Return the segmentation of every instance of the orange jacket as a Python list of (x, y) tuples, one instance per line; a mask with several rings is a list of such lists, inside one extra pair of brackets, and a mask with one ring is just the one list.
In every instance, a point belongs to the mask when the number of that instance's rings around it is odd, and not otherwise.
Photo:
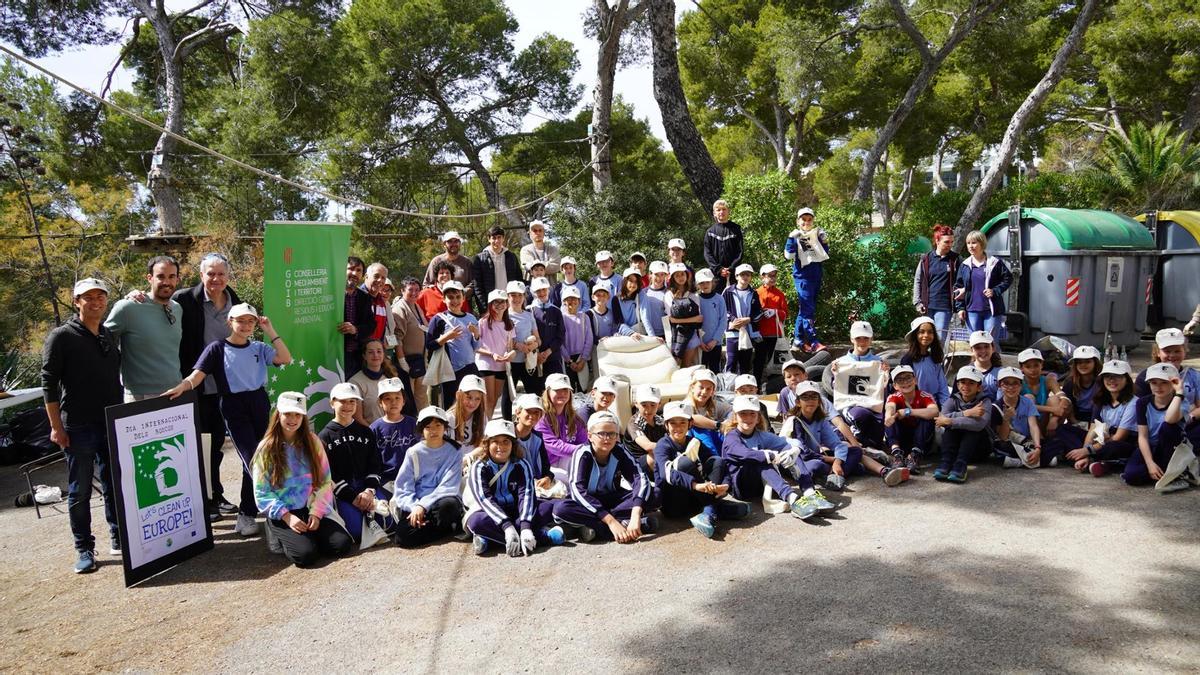
[(765, 337), (784, 337), (786, 333), (788, 306), (786, 296), (778, 287), (771, 287), (761, 286), (756, 290), (763, 310), (772, 309), (776, 311), (776, 318), (762, 318), (758, 325), (759, 332)]

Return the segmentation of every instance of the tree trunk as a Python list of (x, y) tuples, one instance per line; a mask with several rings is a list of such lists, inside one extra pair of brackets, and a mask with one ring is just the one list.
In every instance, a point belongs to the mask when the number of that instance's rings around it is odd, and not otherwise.
[[(131, 0), (154, 29), (162, 61), (166, 107), (163, 127), (175, 134), (182, 134), (184, 95), (182, 65), (176, 53), (178, 44), (172, 30), (169, 16), (146, 0)], [(155, 204), (159, 235), (178, 235), (184, 232), (180, 191), (172, 172), (173, 154), (177, 146), (177, 139), (163, 132), (157, 141), (151, 160), (151, 167), (147, 176), (147, 186)]]
[(1061, 79), (1069, 61), (1079, 48), (1084, 35), (1097, 12), (1098, 0), (1085, 0), (1073, 27), (1041, 80), (1032, 90), (1013, 115), (1003, 137), (995, 163), (982, 179), (960, 219), (955, 232), (956, 241), (965, 242), (965, 236), (974, 226), (987, 202), (1000, 184), (1013, 157), (1020, 139), (1030, 120)]
[(906, 216), (908, 207), (912, 197), (914, 178), (916, 171), (916, 167), (910, 167), (905, 171), (903, 184), (901, 192), (896, 201), (896, 207), (894, 210), (894, 216), (899, 222), (903, 222)]
[(945, 137), (939, 141), (939, 143), (934, 158), (932, 169), (932, 192), (936, 194), (948, 188), (944, 182), (941, 175), (944, 163), (944, 157), (946, 146)]
[(665, 132), (676, 157), (695, 195), (707, 212), (723, 192), (723, 176), (713, 160), (690, 115), (681, 82), (677, 55), (674, 0), (644, 0), (649, 3), (649, 17), (652, 43), (654, 95), (659, 106)]
[(870, 198), (875, 171), (881, 157), (920, 97), (931, 83), (934, 75), (948, 56), (977, 25), (1001, 4), (1004, 0), (991, 0), (987, 6), (977, 10), (978, 0), (973, 0), (970, 7), (956, 18), (950, 32), (941, 48), (935, 53), (930, 50), (928, 41), (913, 24), (900, 0), (891, 0), (891, 4), (903, 31), (909, 36), (921, 55), (922, 67), (906, 92), (899, 105), (895, 108), (864, 158), (859, 180), (854, 195), (855, 200), (864, 201)]
[(612, 184), (611, 111), (615, 78), (620, 52), (620, 39), (628, 18), (628, 0), (620, 0), (615, 8), (610, 8), (607, 0), (595, 0), (599, 26), (598, 33), (597, 81), (593, 91), (593, 107), (590, 142), (591, 150), (593, 186), (594, 192), (598, 193)]
[(1185, 111), (1181, 119), (1180, 126), (1185, 135), (1184, 140), (1184, 145), (1190, 143), (1191, 139), (1200, 120), (1200, 82), (1197, 82), (1190, 93)]

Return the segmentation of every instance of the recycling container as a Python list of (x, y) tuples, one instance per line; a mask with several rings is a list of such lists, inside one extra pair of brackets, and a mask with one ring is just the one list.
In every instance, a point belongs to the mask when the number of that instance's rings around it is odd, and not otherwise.
[(1135, 218), (1149, 226), (1159, 252), (1159, 260), (1153, 284), (1154, 303), (1150, 309), (1150, 323), (1156, 327), (1181, 327), (1189, 321), (1200, 299), (1200, 211), (1158, 211), (1140, 215)]

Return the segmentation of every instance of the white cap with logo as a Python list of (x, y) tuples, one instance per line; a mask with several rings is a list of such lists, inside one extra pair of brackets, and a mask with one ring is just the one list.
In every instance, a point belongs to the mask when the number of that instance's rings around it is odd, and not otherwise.
[(540, 290), (548, 290), (550, 287), (550, 280), (546, 277), (537, 277), (532, 280), (531, 285), (531, 290), (535, 293)]
[(511, 421), (500, 419), (494, 419), (487, 422), (483, 434), (485, 438), (494, 438), (500, 436), (507, 436), (514, 439), (516, 438), (515, 426)]
[(1018, 363), (1023, 364), (1028, 361), (1033, 360), (1044, 360), (1040, 350), (1033, 348), (1027, 348), (1019, 353), (1018, 358)]
[(695, 276), (696, 284), (714, 281), (714, 274), (709, 268), (703, 268), (696, 271)]
[(864, 337), (869, 338), (873, 338), (873, 327), (868, 321), (856, 321), (851, 324), (850, 335), (852, 339)]
[(477, 392), (482, 394), (486, 393), (486, 388), (483, 379), (477, 375), (471, 374), (463, 376), (459, 384), (458, 391), (463, 393), (472, 392)]
[(457, 240), (461, 241), (462, 239), (458, 232), (454, 231), (447, 231), (442, 235), (441, 240), (443, 242), (447, 242), (451, 240)]
[(635, 403), (657, 403), (661, 401), (661, 397), (659, 389), (653, 385), (649, 384), (642, 384), (636, 388)]
[(681, 249), (686, 249), (686, 245), (685, 241), (681, 238), (671, 238), (668, 244), (668, 249), (676, 248)]
[(362, 396), (358, 386), (353, 383), (347, 382), (342, 382), (333, 387), (329, 395), (330, 400), (362, 400)]
[(744, 273), (754, 274), (754, 269), (752, 265), (744, 263), (737, 266), (735, 270), (735, 276), (740, 275)]
[(978, 383), (982, 383), (983, 379), (982, 373), (976, 367), (969, 365), (962, 367), (958, 370), (955, 379), (955, 383), (959, 380), (966, 379), (971, 380)]
[(1145, 372), (1145, 379), (1148, 383), (1151, 380), (1164, 380), (1169, 381), (1180, 377), (1178, 369), (1172, 364), (1164, 362), (1160, 362), (1152, 365), (1147, 368)]
[(760, 412), (760, 403), (757, 396), (749, 395), (739, 395), (734, 398), (732, 409), (734, 413), (745, 412)]
[(601, 250), (596, 253), (594, 257), (594, 262), (598, 263), (605, 260), (613, 260), (613, 256), (610, 250)]
[(534, 394), (523, 394), (515, 399), (513, 406), (515, 410), (539, 410), (544, 411), (544, 407), (541, 402), (540, 397)]
[(303, 393), (291, 391), (284, 391), (278, 398), (276, 406), (278, 413), (295, 413), (307, 415), (307, 399)]
[(657, 260), (650, 263), (649, 267), (649, 271), (651, 274), (662, 273), (668, 273), (669, 268), (666, 262)]
[(547, 376), (545, 386), (547, 390), (551, 390), (572, 389), (572, 386), (567, 376), (562, 373), (554, 373)]
[(603, 376), (596, 379), (593, 385), (593, 390), (601, 393), (618, 394), (618, 389), (617, 384), (613, 378), (607, 376)]
[(1120, 360), (1109, 360), (1102, 365), (1101, 375), (1117, 375), (1132, 376), (1132, 368), (1128, 362)]
[(259, 317), (257, 310), (251, 305), (247, 303), (239, 303), (231, 308), (228, 315), (230, 319), (234, 319), (245, 316)]
[(377, 397), (382, 398), (385, 394), (394, 393), (404, 394), (405, 388), (402, 380), (397, 377), (379, 379), (377, 387)]
[(1182, 345), (1186, 343), (1186, 337), (1180, 329), (1176, 328), (1165, 328), (1158, 331), (1155, 338), (1157, 346), (1161, 349), (1169, 347)]
[(110, 293), (107, 285), (100, 279), (90, 277), (81, 279), (74, 284), (73, 291), (73, 297), (76, 298), (91, 290), (101, 290), (106, 294)]

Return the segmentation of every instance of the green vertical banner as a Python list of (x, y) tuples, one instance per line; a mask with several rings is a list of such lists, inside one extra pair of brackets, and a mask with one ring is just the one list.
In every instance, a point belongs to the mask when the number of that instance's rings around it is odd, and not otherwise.
[(311, 222), (267, 222), (264, 246), (264, 311), (290, 350), (293, 364), (270, 371), (267, 387), (273, 404), (279, 394), (285, 391), (300, 391), (308, 397), (308, 414), (316, 430), (322, 428), (332, 414), (328, 396), (333, 386), (344, 379), (344, 339), (336, 327), (343, 321), (346, 265), (351, 228), (350, 224)]

